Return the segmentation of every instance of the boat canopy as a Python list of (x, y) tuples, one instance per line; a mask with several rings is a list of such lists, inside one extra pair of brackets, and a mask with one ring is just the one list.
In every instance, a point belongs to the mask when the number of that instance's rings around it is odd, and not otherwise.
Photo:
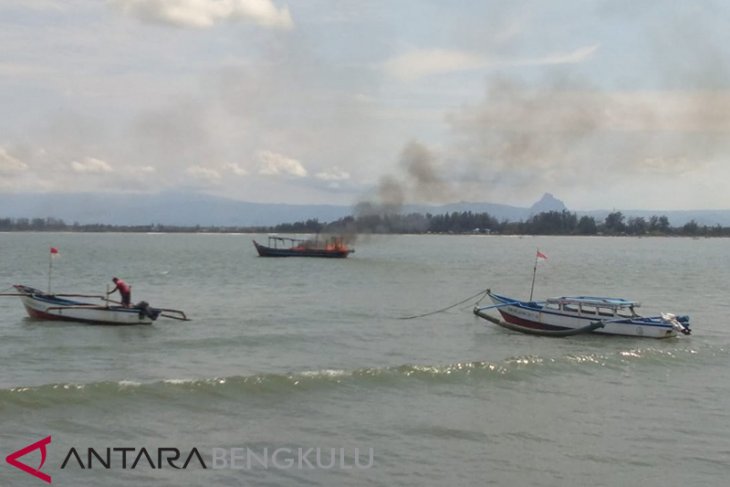
[(565, 304), (584, 305), (600, 307), (620, 308), (639, 307), (641, 303), (620, 298), (582, 296), (566, 296), (547, 299), (547, 303), (560, 304)]
[(268, 235), (268, 240), (273, 240), (285, 242), (305, 242), (311, 240), (309, 239), (299, 238), (283, 237), (273, 234)]

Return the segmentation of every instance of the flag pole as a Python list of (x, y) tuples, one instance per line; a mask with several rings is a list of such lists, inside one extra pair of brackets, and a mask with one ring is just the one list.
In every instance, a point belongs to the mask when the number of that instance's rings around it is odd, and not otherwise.
[(58, 249), (55, 247), (50, 247), (49, 252), (49, 257), (48, 280), (48, 294), (51, 294), (52, 271), (52, 267), (53, 259), (54, 255), (58, 254)]
[(536, 272), (538, 260), (539, 250), (538, 248), (535, 257), (535, 261), (533, 271), (533, 276), (532, 280), (530, 296), (529, 301), (531, 302), (533, 298), (533, 294), (535, 282)]
[(52, 268), (53, 252), (49, 250), (49, 260), (48, 281), (48, 294), (52, 293), (51, 292), (51, 282)]

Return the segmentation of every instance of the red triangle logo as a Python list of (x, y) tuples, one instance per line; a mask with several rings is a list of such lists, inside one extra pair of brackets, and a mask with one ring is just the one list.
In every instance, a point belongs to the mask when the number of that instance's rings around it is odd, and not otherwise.
[[(51, 476), (48, 475), (40, 471), (46, 460), (47, 453), (46, 446), (51, 443), (51, 435), (41, 440), (25, 447), (7, 456), (6, 459), (7, 463), (47, 483), (51, 484)], [(41, 455), (41, 462), (37, 469), (31, 467), (17, 460), (18, 459), (39, 448)]]

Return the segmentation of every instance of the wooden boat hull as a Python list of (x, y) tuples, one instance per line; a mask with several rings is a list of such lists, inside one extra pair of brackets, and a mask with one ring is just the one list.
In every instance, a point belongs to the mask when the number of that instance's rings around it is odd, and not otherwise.
[(47, 320), (58, 320), (113, 325), (148, 325), (155, 321), (140, 308), (128, 308), (120, 306), (111, 306), (107, 307), (64, 299), (39, 292), (20, 296), (21, 301), (30, 317), (34, 319)]
[[(490, 297), (505, 322), (526, 329), (545, 331), (561, 331), (585, 328), (592, 323), (603, 322), (603, 326), (590, 331), (590, 333), (597, 334), (632, 336), (655, 338), (665, 338), (677, 336), (677, 331), (671, 322), (658, 317), (610, 318), (602, 319), (594, 315), (590, 316), (569, 315), (563, 312), (546, 309), (539, 303), (519, 301), (495, 294), (489, 293)], [(688, 318), (682, 316), (680, 320), (684, 323), (688, 322)]]
[(254, 241), (253, 242), (260, 257), (308, 257), (331, 258), (345, 258), (351, 253), (355, 251), (351, 249), (328, 249), (306, 248), (277, 248), (264, 246)]

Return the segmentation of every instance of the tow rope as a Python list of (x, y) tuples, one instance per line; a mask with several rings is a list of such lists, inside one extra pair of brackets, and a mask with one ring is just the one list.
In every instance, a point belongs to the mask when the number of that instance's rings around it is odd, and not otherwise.
[(454, 304), (447, 307), (426, 313), (408, 316), (402, 317), (397, 318), (401, 320), (406, 320), (424, 317), (444, 312), (467, 302), (471, 300), (480, 296), (482, 297), (475, 303), (475, 306), (479, 304), (482, 301), (489, 291), (489, 289), (485, 289)]

